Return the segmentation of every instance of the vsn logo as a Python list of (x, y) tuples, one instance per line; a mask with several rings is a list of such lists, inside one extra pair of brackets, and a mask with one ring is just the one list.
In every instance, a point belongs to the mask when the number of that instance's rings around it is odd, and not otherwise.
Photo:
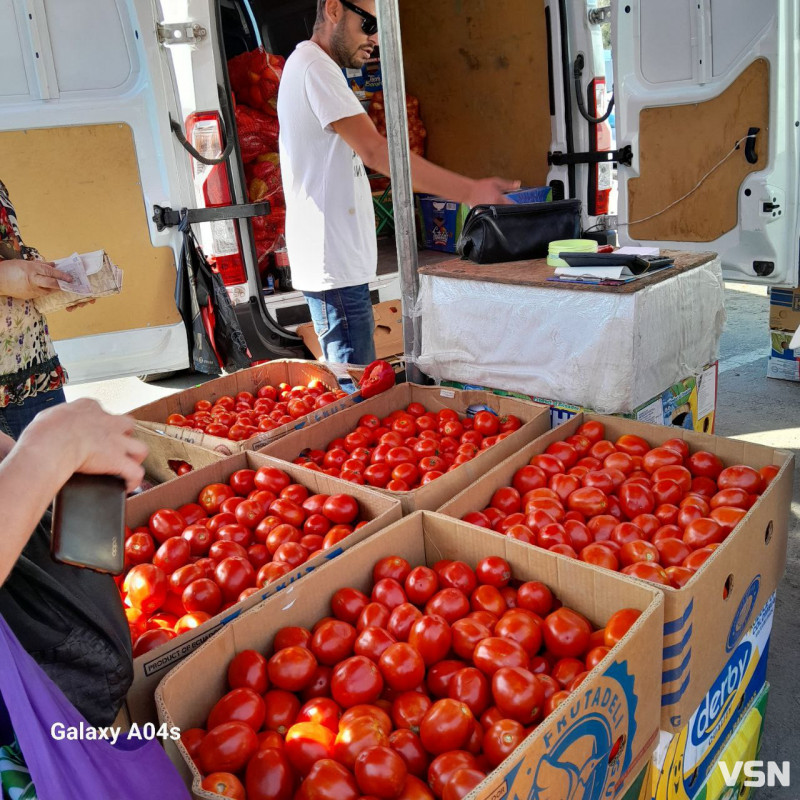
[(734, 763), (733, 769), (729, 770), (727, 763), (723, 761), (717, 762), (727, 787), (735, 787), (741, 773), (746, 777), (742, 784), (746, 787), (773, 787), (777, 786), (790, 787), (790, 761), (785, 761), (779, 766), (777, 762), (772, 761), (766, 762), (766, 771), (763, 766), (765, 762), (759, 760), (739, 762)]

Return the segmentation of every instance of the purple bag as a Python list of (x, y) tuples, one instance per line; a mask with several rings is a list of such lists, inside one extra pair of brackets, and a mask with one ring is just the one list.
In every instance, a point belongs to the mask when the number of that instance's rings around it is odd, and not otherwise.
[(189, 800), (190, 796), (180, 776), (157, 740), (130, 739), (122, 732), (114, 745), (108, 740), (55, 739), (53, 734), (69, 729), (84, 732), (91, 727), (64, 695), (19, 643), (4, 619), (0, 618), (0, 689), (16, 736), (40, 800), (84, 800), (88, 798), (113, 798), (117, 800), (138, 800), (155, 797), (171, 800)]

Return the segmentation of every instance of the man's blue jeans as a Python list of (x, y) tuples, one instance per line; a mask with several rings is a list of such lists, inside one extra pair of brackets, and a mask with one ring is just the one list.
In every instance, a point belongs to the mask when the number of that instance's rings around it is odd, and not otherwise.
[(373, 336), (374, 320), (369, 288), (367, 284), (356, 286), (319, 292), (304, 292), (324, 357), (327, 362), (367, 365), (376, 359)]
[(51, 391), (41, 392), (24, 400), (22, 404), (18, 405), (12, 404), (0, 409), (0, 431), (18, 439), (24, 429), (34, 418), (40, 412), (64, 402), (65, 398), (63, 388)]

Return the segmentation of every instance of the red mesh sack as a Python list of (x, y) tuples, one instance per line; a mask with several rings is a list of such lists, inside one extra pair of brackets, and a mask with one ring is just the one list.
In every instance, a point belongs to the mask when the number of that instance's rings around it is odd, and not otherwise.
[(252, 162), (260, 155), (276, 151), (278, 146), (278, 134), (279, 128), (277, 119), (244, 105), (236, 105), (235, 115), (242, 159), (244, 163)]
[(285, 204), (281, 178), (280, 168), (276, 162), (275, 154), (259, 155), (256, 161), (245, 165), (245, 174), (250, 202), (258, 202), (267, 199), (282, 206)]
[(267, 53), (262, 47), (239, 55), (228, 61), (229, 78), (233, 91), (242, 103), (272, 116), (277, 116), (277, 109), (276, 105), (278, 89), (285, 61), (283, 57)]
[[(406, 102), (409, 131), (409, 145), (411, 151), (421, 156), (425, 155), (425, 140), (427, 136), (427, 132), (421, 120), (419, 108), (419, 101), (415, 96), (406, 94)], [(387, 133), (383, 92), (376, 92), (371, 101), (368, 113), (380, 134), (386, 137)]]

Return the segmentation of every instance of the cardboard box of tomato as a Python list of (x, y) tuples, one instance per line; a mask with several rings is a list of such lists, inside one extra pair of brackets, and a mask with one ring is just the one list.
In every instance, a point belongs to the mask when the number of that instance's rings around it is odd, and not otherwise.
[(145, 471), (145, 481), (155, 486), (172, 480), (190, 471), (202, 468), (226, 458), (224, 454), (184, 441), (176, 439), (164, 433), (160, 433), (137, 425), (134, 430), (134, 437), (148, 446), (148, 455), (143, 464)]
[[(516, 581), (542, 581), (564, 605), (585, 616), (594, 626), (601, 627), (621, 608), (641, 611), (638, 620), (582, 681), (480, 784), (471, 796), (482, 799), (534, 796), (552, 798), (615, 797), (640, 773), (655, 744), (659, 715), (660, 640), (663, 621), (663, 595), (652, 587), (577, 561), (565, 562), (556, 556), (486, 532), (435, 513), (421, 511), (406, 518), (350, 549), (338, 563), (324, 566), (299, 583), (242, 616), (175, 669), (160, 684), (155, 695), (161, 721), (185, 730), (203, 726), (212, 707), (228, 688), (226, 671), (232, 658), (243, 650), (255, 650), (269, 658), (276, 632), (289, 625), (309, 628), (331, 613), (331, 597), (340, 589), (351, 587), (369, 594), (373, 585), (373, 566), (387, 556), (399, 556), (411, 566), (432, 565), (443, 559), (458, 560), (473, 568), (486, 556), (505, 558)], [(215, 797), (201, 788), (200, 773), (181, 742), (167, 741), (166, 749), (198, 799)]]
[(452, 409), (463, 419), (469, 408), (486, 406), (501, 418), (506, 415), (516, 415), (524, 424), (504, 439), (477, 454), (474, 458), (428, 483), (410, 491), (390, 491), (380, 488), (375, 490), (400, 500), (404, 514), (419, 510), (434, 510), (470, 484), (489, 469), (550, 428), (549, 408), (514, 398), (497, 396), (485, 391), (464, 391), (440, 387), (427, 387), (406, 383), (397, 386), (319, 423), (295, 432), (266, 446), (262, 452), (292, 463), (305, 450), (319, 449), (324, 450), (331, 441), (354, 431), (363, 415), (374, 415), (382, 419), (392, 412), (406, 408), (412, 403), (419, 403), (428, 411), (436, 413), (443, 409)]
[(785, 569), (789, 511), (793, 481), (793, 455), (788, 452), (746, 442), (673, 428), (666, 428), (614, 417), (579, 413), (575, 417), (528, 445), (439, 509), (441, 513), (460, 519), (467, 513), (485, 508), (498, 488), (511, 485), (514, 474), (534, 456), (545, 452), (549, 446), (575, 433), (584, 422), (596, 420), (605, 425), (605, 438), (614, 441), (624, 434), (635, 434), (655, 447), (673, 438), (685, 440), (691, 452), (704, 451), (715, 454), (725, 466), (743, 464), (757, 469), (773, 464), (779, 470), (764, 492), (728, 536), (682, 588), (662, 587), (665, 595), (665, 614), (661, 700), (663, 730), (676, 732), (683, 727), (735, 650), (744, 633), (775, 591)]
[(341, 397), (326, 405), (268, 431), (258, 432), (244, 440), (236, 441), (189, 427), (166, 424), (169, 415), (186, 415), (194, 412), (197, 401), (215, 401), (224, 396), (235, 398), (239, 392), (249, 392), (257, 396), (258, 389), (267, 384), (277, 387), (281, 382), (293, 386), (307, 386), (310, 381), (320, 381), (331, 391), (340, 389), (336, 377), (326, 366), (312, 361), (278, 360), (227, 375), (139, 407), (129, 412), (137, 421), (140, 426), (227, 455), (247, 450), (259, 450), (266, 444), (285, 435), (291, 431), (322, 420), (361, 401), (360, 393)]
[(200, 625), (134, 659), (134, 682), (127, 696), (127, 705), (131, 720), (141, 724), (155, 719), (154, 693), (157, 683), (165, 673), (243, 612), (285, 588), (323, 564), (339, 556), (351, 546), (402, 517), (399, 502), (364, 487), (354, 485), (321, 473), (314, 473), (295, 465), (287, 464), (257, 453), (248, 452), (236, 454), (129, 499), (126, 505), (126, 523), (131, 529), (147, 525), (153, 513), (160, 509), (176, 509), (187, 503), (194, 503), (205, 486), (227, 482), (231, 475), (241, 469), (257, 469), (265, 465), (275, 467), (287, 473), (293, 481), (307, 487), (312, 494), (347, 494), (356, 499), (359, 507), (359, 518), (368, 522), (318, 556), (310, 558), (241, 602), (219, 612)]

